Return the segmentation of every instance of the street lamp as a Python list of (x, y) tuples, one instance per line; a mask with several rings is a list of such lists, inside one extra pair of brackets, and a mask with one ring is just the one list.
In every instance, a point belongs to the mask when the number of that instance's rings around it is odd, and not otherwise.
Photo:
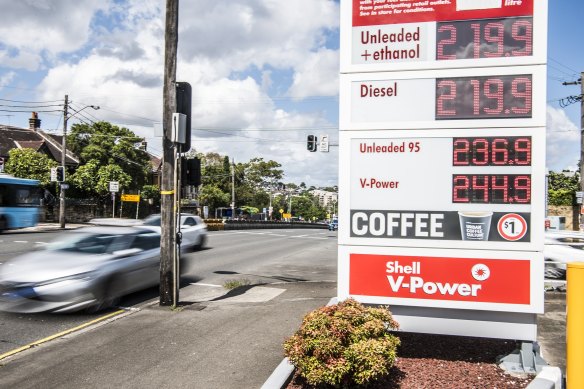
[[(100, 109), (100, 106), (88, 105), (78, 110), (73, 110), (74, 112), (69, 116), (68, 109), (68, 95), (65, 95), (64, 110), (63, 122), (64, 122), (63, 126), (62, 147), (61, 164), (63, 167), (63, 171), (65, 171), (66, 163), (66, 150), (67, 152), (66, 143), (67, 129), (68, 119), (74, 116), (87, 108), (92, 108), (96, 110)], [(59, 216), (60, 228), (65, 229), (65, 188), (61, 182), (60, 193), (60, 199)], [(65, 181), (65, 173), (63, 178)]]

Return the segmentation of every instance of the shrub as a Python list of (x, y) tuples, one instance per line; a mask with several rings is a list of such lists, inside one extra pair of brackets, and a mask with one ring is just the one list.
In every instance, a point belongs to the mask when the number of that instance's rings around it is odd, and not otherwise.
[(336, 387), (348, 387), (352, 384), (364, 385), (386, 376), (396, 360), (396, 350), (399, 345), (399, 339), (388, 332), (399, 328), (399, 324), (395, 321), (387, 307), (376, 308), (366, 307), (351, 298), (338, 304), (321, 308), (306, 314), (299, 330), (284, 343), (285, 354), (301, 376), (305, 378), (310, 385), (316, 386), (326, 384)]

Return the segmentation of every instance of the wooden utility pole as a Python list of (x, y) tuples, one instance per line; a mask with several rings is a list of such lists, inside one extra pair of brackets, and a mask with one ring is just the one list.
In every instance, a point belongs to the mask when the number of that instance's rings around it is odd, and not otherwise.
[[(63, 117), (63, 132), (62, 141), (61, 160), (61, 164), (63, 168), (63, 178), (65, 178), (66, 164), (66, 149), (67, 151), (66, 141), (68, 121), (68, 95), (65, 95)], [(65, 208), (66, 206), (65, 190), (63, 186), (64, 182), (59, 182), (60, 189), (59, 218), (60, 228), (64, 229), (66, 224)]]
[(160, 306), (176, 306), (179, 298), (177, 277), (174, 273), (174, 262), (176, 246), (175, 191), (180, 189), (174, 187), (175, 165), (175, 151), (171, 136), (172, 132), (172, 116), (176, 109), (176, 93), (175, 89), (177, 61), (179, 0), (166, 0), (164, 77), (163, 104), (163, 158), (161, 188), (161, 250), (160, 273)]

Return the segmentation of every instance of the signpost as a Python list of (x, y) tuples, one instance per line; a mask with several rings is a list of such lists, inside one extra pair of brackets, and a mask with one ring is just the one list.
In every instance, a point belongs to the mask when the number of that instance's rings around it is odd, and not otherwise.
[(389, 304), (403, 331), (503, 338), (536, 341), (536, 315), (543, 312), (543, 247), (545, 196), (545, 177), (547, 1), (468, 0), (423, 2), (412, 0), (354, 0), (341, 3), (340, 148), (340, 218), (347, 221), (339, 226), (339, 300), (351, 297), (366, 303)]
[(119, 191), (119, 182), (115, 181), (110, 181), (109, 184), (109, 189), (111, 193), (112, 201), (112, 217), (115, 218), (115, 200), (116, 196), (115, 193)]

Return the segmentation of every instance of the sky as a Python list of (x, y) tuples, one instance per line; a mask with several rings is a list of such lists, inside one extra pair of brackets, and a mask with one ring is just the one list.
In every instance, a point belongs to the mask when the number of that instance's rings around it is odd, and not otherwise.
[[(177, 80), (189, 82), (193, 88), (192, 127), (192, 147), (199, 152), (215, 152), (233, 158), (237, 164), (258, 157), (279, 162), (285, 174), (284, 181), (317, 186), (332, 186), (338, 184), (339, 4), (338, 0), (182, 0), (180, 4)], [(130, 129), (148, 140), (148, 152), (162, 156), (161, 138), (155, 135), (161, 127), (164, 60), (164, 0), (0, 0), (0, 124), (27, 128), (31, 110), (37, 111), (44, 130), (63, 133), (62, 107), (64, 96), (68, 95), (73, 111), (81, 110), (68, 123), (104, 120)], [(580, 18), (584, 13), (584, 2), (575, 0), (549, 0), (547, 123), (547, 168), (553, 171), (577, 168), (580, 150), (580, 104), (560, 107), (561, 98), (580, 94), (580, 86), (563, 86), (562, 82), (576, 81), (584, 69), (584, 51), (579, 48), (584, 31)], [(332, 146), (329, 153), (306, 151), (306, 138), (308, 134), (329, 135)], [(89, 105), (101, 106), (99, 110), (90, 109)]]

